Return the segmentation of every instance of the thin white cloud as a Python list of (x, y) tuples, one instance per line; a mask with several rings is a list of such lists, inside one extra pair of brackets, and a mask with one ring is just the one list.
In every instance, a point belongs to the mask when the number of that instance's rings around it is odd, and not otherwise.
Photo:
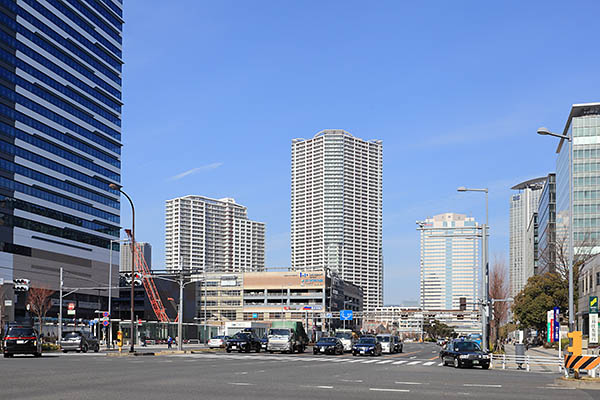
[(179, 180), (185, 177), (199, 172), (211, 170), (218, 168), (224, 164), (221, 162), (216, 162), (210, 164), (190, 169), (174, 176), (169, 179), (172, 180)]

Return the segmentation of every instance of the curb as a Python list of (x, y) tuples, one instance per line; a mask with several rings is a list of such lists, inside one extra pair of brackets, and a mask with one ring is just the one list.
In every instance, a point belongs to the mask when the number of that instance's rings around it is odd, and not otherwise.
[(594, 390), (600, 390), (600, 379), (594, 379), (588, 378), (578, 379), (566, 378), (562, 377), (560, 378), (556, 378), (554, 382), (557, 386), (573, 388), (581, 389)]

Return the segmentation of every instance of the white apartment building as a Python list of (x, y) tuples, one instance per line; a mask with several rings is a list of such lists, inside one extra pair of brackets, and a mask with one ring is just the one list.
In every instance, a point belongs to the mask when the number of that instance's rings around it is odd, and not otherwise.
[(342, 279), (360, 286), (363, 290), (365, 310), (383, 305), (382, 209), (382, 140), (361, 140), (342, 130), (323, 130), (310, 139), (293, 139), (292, 144), (291, 199), (291, 269), (317, 269), (328, 268), (338, 273)]
[(479, 279), (480, 264), (479, 245), (480, 241), (478, 225), (474, 218), (462, 214), (450, 213), (445, 213), (428, 218), (420, 223), (421, 269), (421, 308), (425, 310), (460, 310), (460, 297), (465, 297), (468, 311), (478, 309), (477, 302), (479, 295), (480, 283)]
[(165, 236), (165, 256), (167, 269), (192, 268), (214, 272), (240, 272), (263, 271), (265, 266), (265, 223), (248, 220), (246, 207), (235, 203), (234, 198), (213, 199), (201, 196), (190, 195), (166, 201)]
[(517, 190), (520, 192), (511, 196), (510, 201), (509, 238), (509, 265), (510, 297), (514, 298), (522, 289), (526, 285), (528, 278), (534, 275), (535, 262), (537, 258), (535, 252), (537, 248), (536, 244), (537, 238), (536, 226), (537, 222), (536, 216), (539, 202), (547, 176), (526, 181), (512, 187), (513, 190)]

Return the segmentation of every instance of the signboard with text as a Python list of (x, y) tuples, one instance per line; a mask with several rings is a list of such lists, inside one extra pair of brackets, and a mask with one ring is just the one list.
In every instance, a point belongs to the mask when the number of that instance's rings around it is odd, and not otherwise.
[(547, 342), (552, 343), (554, 340), (554, 333), (553, 335), (554, 327), (554, 310), (550, 310), (548, 311), (547, 312)]
[(598, 343), (598, 314), (596, 313), (592, 313), (594, 314), (589, 314), (589, 343)]
[(554, 318), (553, 341), (556, 342), (560, 342), (560, 311), (559, 307), (554, 307)]
[(596, 296), (589, 296), (589, 312), (590, 314), (595, 313), (597, 314), (598, 312), (598, 297)]

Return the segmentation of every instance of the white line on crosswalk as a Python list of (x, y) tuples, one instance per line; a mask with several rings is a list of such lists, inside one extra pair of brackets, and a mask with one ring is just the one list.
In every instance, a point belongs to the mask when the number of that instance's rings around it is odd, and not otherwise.
[(433, 361), (429, 361), (431, 362), (426, 362), (422, 364), (425, 366), (429, 366), (435, 364), (435, 362)]
[(393, 360), (386, 360), (382, 361), (376, 363), (378, 364), (384, 364), (393, 362)]
[(348, 363), (355, 363), (360, 362), (363, 360), (357, 359), (351, 359), (353, 360), (348, 360)]
[(408, 362), (406, 360), (402, 360), (400, 361), (395, 362), (391, 365), (398, 365), (403, 364)]
[(421, 361), (413, 361), (411, 362), (410, 362), (406, 365), (415, 365), (421, 363)]
[(377, 360), (369, 360), (361, 362), (364, 364), (368, 364), (377, 362)]
[(438, 366), (443, 366), (443, 362), (441, 363), (439, 363)]

